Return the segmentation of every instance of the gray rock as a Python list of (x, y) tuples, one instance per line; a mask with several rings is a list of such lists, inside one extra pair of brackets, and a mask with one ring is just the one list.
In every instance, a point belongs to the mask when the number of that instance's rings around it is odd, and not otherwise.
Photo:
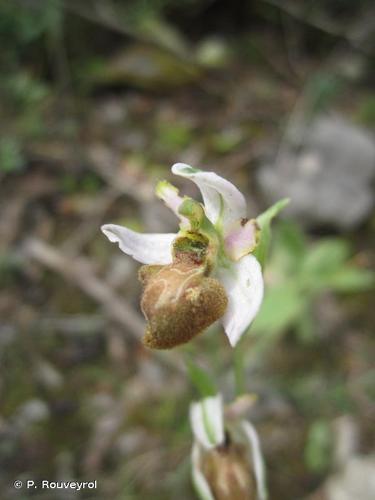
[(291, 197), (291, 202), (286, 212), (297, 219), (306, 226), (331, 225), (340, 229), (349, 229), (358, 225), (370, 214), (374, 204), (373, 190), (371, 183), (375, 176), (375, 145), (370, 135), (361, 129), (338, 118), (322, 117), (312, 122), (309, 126), (295, 127), (291, 135), (283, 146), (274, 164), (264, 166), (258, 171), (257, 178), (258, 185), (270, 204), (284, 196)]
[(47, 404), (43, 401), (39, 399), (34, 398), (27, 401), (19, 408), (15, 416), (14, 421), (18, 429), (25, 429), (30, 425), (44, 421), (49, 418), (49, 409)]
[(373, 500), (375, 497), (375, 455), (358, 455), (361, 436), (360, 435), (359, 423), (351, 415), (344, 415), (334, 420), (332, 429), (334, 440), (333, 466), (335, 470), (315, 493), (307, 497), (307, 500)]
[(328, 480), (325, 490), (326, 494), (328, 500), (373, 500), (375, 497), (375, 456), (353, 457), (347, 464), (341, 473), (337, 474)]

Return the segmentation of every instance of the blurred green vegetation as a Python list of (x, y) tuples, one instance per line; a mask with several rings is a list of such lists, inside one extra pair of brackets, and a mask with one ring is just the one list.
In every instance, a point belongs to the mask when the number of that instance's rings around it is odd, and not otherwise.
[(332, 450), (332, 431), (327, 421), (317, 420), (311, 426), (308, 437), (305, 450), (305, 459), (309, 468), (315, 472), (321, 472), (327, 469), (331, 462), (330, 454)]
[(296, 332), (298, 339), (305, 341), (314, 341), (314, 328), (313, 309), (314, 301), (324, 292), (332, 292), (349, 294), (373, 289), (375, 285), (375, 276), (373, 272), (362, 268), (356, 264), (351, 252), (349, 243), (342, 238), (323, 238), (314, 244), (310, 246), (301, 230), (292, 223), (285, 223), (279, 225), (273, 244), (273, 252), (266, 269), (269, 280), (269, 285), (260, 312), (256, 318), (253, 329), (262, 337), (262, 342), (267, 342), (268, 336), (273, 343), (275, 337), (292, 329)]
[[(159, 357), (147, 351), (110, 318), (104, 308), (63, 273), (76, 259), (136, 311), (140, 292), (135, 265), (104, 240), (97, 229), (104, 222), (116, 222), (140, 231), (173, 231), (176, 227), (152, 200), (155, 181), (168, 176), (167, 166), (182, 158), (216, 170), (247, 193), (252, 212), (265, 203), (254, 182), (254, 171), (271, 156), (293, 109), (301, 96), (307, 116), (335, 111), (370, 129), (375, 123), (375, 106), (371, 86), (373, 50), (369, 40), (351, 37), (351, 29), (369, 19), (370, 0), (298, 2), (178, 0), (6, 0), (0, 1), (0, 102), (0, 481), (1, 499), (23, 500), (36, 495), (11, 487), (15, 478), (98, 480), (98, 491), (82, 493), (82, 499), (192, 499), (189, 458), (191, 443), (188, 414), (190, 400), (222, 389), (228, 402), (236, 395), (233, 356), (218, 325), (187, 346)], [(374, 274), (369, 270), (374, 261), (371, 240), (373, 220), (348, 232), (326, 227), (311, 232), (288, 220), (275, 222), (270, 243), (269, 223), (276, 207), (257, 218), (264, 231), (257, 255), (264, 265), (267, 286), (262, 310), (241, 346), (245, 370), (244, 391), (259, 395), (247, 416), (254, 419), (265, 448), (271, 498), (303, 498), (318, 490), (334, 468), (332, 424), (341, 414), (352, 414), (363, 436), (361, 452), (367, 453), (375, 432), (367, 418), (374, 399), (373, 347), (371, 339)], [(29, 237), (45, 241), (68, 260), (57, 272), (28, 257), (25, 247)], [(62, 498), (49, 492), (37, 498)], [(188, 374), (179, 372), (187, 358)]]

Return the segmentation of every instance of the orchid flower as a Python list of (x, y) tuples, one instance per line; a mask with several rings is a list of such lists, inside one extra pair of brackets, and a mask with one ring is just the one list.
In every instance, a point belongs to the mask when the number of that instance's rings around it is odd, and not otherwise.
[(215, 500), (215, 498), (222, 498), (248, 500), (266, 500), (267, 495), (266, 491), (263, 461), (258, 435), (253, 425), (244, 419), (236, 419), (232, 421), (224, 416), (222, 397), (219, 393), (219, 395), (207, 397), (197, 402), (192, 403), (190, 407), (190, 420), (194, 438), (194, 443), (192, 449), (192, 475), (193, 483), (197, 493), (202, 500)]
[(121, 250), (143, 264), (138, 276), (144, 287), (141, 307), (148, 323), (144, 343), (152, 348), (168, 348), (186, 342), (220, 318), (231, 345), (235, 346), (258, 312), (263, 296), (263, 281), (261, 265), (252, 252), (256, 249), (260, 235), (260, 229), (256, 220), (247, 218), (246, 203), (244, 196), (233, 184), (213, 172), (205, 172), (177, 162), (172, 168), (173, 173), (193, 181), (202, 193), (203, 205), (188, 197), (181, 197), (177, 188), (165, 181), (158, 182), (156, 193), (180, 220), (180, 230), (175, 234), (141, 234), (115, 224), (104, 224), (101, 229), (111, 242), (117, 242)]

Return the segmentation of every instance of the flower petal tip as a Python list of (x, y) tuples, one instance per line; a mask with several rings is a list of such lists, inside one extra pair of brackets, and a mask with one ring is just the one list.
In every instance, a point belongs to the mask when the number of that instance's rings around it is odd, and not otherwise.
[(105, 224), (100, 227), (100, 229), (104, 235), (108, 237), (109, 240), (112, 241), (113, 235), (111, 231), (112, 224)]
[(211, 171), (202, 171), (183, 163), (177, 163), (172, 166), (172, 172), (176, 175), (191, 179), (197, 185), (201, 192), (203, 198), (206, 214), (209, 220), (214, 224), (220, 223), (222, 226), (225, 233), (226, 227), (231, 225), (233, 222), (246, 216), (246, 202), (242, 193), (231, 182)]
[(187, 164), (180, 162), (174, 164), (171, 168), (172, 173), (176, 175), (184, 176), (188, 176), (202, 171), (193, 167)]
[(232, 332), (226, 330), (225, 332), (228, 338), (230, 344), (232, 348), (235, 348), (242, 336), (245, 331), (238, 334), (234, 336)]

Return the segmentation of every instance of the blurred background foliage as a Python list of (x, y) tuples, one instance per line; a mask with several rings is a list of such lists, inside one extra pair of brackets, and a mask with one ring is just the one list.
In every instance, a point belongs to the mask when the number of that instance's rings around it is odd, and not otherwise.
[[(246, 366), (246, 391), (257, 395), (247, 413), (259, 430), (265, 454), (271, 498), (316, 500), (373, 499), (375, 494), (365, 479), (374, 474), (374, 312), (373, 191), (375, 174), (374, 129), (375, 123), (373, 6), (371, 1), (187, 0), (0, 0), (0, 129), (0, 489), (2, 499), (69, 498), (67, 492), (14, 490), (14, 479), (98, 480), (98, 490), (80, 491), (80, 498), (153, 499), (193, 499), (189, 476), (190, 434), (187, 409), (191, 400), (221, 387), (228, 402), (236, 396), (231, 364), (241, 362)], [(255, 216), (278, 198), (292, 198), (282, 220), (275, 223), (265, 275), (267, 288), (262, 310), (242, 344), (240, 361), (234, 357), (220, 328), (216, 326), (189, 345), (164, 354), (146, 351), (138, 341), (143, 327), (138, 302), (140, 292), (136, 264), (123, 255), (98, 232), (104, 222), (122, 223), (142, 232), (174, 231), (177, 223), (152, 194), (157, 179), (170, 177), (169, 166), (178, 160), (218, 172), (235, 183), (247, 196), (250, 216)], [(197, 195), (193, 186), (176, 181), (186, 194)]]

